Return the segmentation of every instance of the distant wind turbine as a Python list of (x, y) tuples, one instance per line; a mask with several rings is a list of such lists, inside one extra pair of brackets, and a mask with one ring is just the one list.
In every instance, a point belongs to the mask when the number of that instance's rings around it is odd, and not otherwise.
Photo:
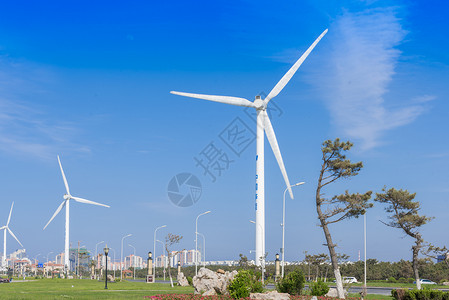
[(14, 202), (12, 202), (12, 203), (8, 219), (6, 225), (2, 227), (0, 227), (0, 230), (4, 230), (4, 239), (3, 250), (2, 267), (6, 267), (6, 232), (8, 231), (22, 247), (24, 247), (23, 246), (16, 236), (14, 234), (9, 227), (9, 225), (11, 218)]
[(286, 184), (291, 198), (293, 199), (293, 195), (290, 184), (277, 141), (273, 128), (266, 111), (269, 101), (280, 93), (287, 84), (304, 61), (317, 44), (327, 32), (327, 28), (313, 43), (307, 50), (281, 79), (264, 100), (260, 96), (256, 96), (254, 103), (244, 98), (225, 96), (210, 95), (187, 93), (183, 92), (171, 91), (172, 94), (206, 100), (239, 106), (255, 108), (257, 113), (256, 162), (256, 192), (255, 196), (256, 224), (256, 265), (264, 264), (265, 250), (265, 212), (264, 208), (265, 204), (264, 181), (264, 131), (277, 161)]
[(72, 196), (70, 193), (68, 183), (61, 164), (59, 156), (58, 155), (58, 160), (61, 172), (67, 193), (63, 197), (64, 199), (51, 218), (48, 222), (43, 229), (44, 230), (51, 222), (62, 209), (65, 205), (66, 210), (65, 227), (65, 245), (64, 260), (64, 264), (67, 271), (69, 268), (69, 206), (71, 198), (77, 202), (94, 205), (103, 206), (109, 208), (110, 206), (102, 204), (81, 198)]

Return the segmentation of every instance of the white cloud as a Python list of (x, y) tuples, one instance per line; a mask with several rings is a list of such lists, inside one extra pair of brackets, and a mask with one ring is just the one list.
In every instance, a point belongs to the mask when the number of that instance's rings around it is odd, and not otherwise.
[(338, 134), (342, 134), (349, 138), (360, 141), (363, 149), (373, 148), (381, 144), (383, 135), (386, 131), (410, 123), (426, 110), (425, 103), (433, 99), (430, 95), (420, 96), (410, 100), (407, 106), (392, 108), (396, 104), (385, 101), (389, 86), (393, 79), (401, 52), (396, 48), (403, 40), (407, 32), (402, 28), (400, 20), (393, 9), (373, 9), (357, 13), (346, 12), (338, 18), (329, 29), (327, 49), (321, 52), (322, 64), (320, 70), (316, 72), (311, 80), (321, 92), (331, 113), (331, 117)]
[(71, 123), (58, 121), (46, 114), (42, 107), (37, 109), (38, 105), (30, 103), (21, 99), (21, 96), (32, 93), (36, 95), (43, 93), (41, 86), (52, 77), (48, 71), (30, 64), (13, 62), (5, 56), (0, 56), (0, 151), (12, 155), (22, 155), (36, 157), (43, 159), (54, 158), (57, 152), (68, 149), (80, 152), (90, 152), (89, 148), (82, 146), (70, 141), (76, 131), (75, 127)]

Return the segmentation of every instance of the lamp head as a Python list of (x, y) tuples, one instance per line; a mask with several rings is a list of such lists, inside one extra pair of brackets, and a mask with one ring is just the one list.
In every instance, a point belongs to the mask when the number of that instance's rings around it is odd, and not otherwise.
[(104, 249), (104, 252), (106, 256), (107, 256), (109, 252), (109, 247), (108, 249), (107, 243)]
[(152, 251), (148, 252), (148, 257), (151, 261), (152, 257), (152, 252), (150, 252)]

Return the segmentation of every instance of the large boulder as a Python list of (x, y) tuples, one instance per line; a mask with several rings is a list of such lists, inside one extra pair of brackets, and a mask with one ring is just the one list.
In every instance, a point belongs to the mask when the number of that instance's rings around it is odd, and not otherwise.
[(290, 299), (290, 295), (287, 293), (280, 293), (276, 291), (270, 291), (272, 292), (258, 293), (251, 293), (250, 295), (250, 299), (265, 300), (288, 300)]
[(336, 288), (330, 288), (328, 292), (325, 296), (326, 297), (338, 298), (338, 292)]
[(180, 272), (179, 274), (178, 272), (177, 279), (177, 284), (180, 286), (189, 286), (189, 283), (187, 279), (183, 273), (184, 272)]
[(234, 278), (238, 271), (227, 272), (223, 273), (217, 273), (211, 270), (205, 268), (201, 268), (198, 272), (198, 275), (194, 276), (192, 281), (195, 289), (195, 294), (211, 295), (215, 295), (219, 294), (224, 295), (229, 295), (227, 288), (230, 283)]
[[(336, 288), (330, 288), (328, 292), (325, 296), (326, 297), (338, 298), (338, 292)], [(346, 291), (348, 290), (344, 290), (344, 292), (345, 296), (346, 296), (348, 292)]]

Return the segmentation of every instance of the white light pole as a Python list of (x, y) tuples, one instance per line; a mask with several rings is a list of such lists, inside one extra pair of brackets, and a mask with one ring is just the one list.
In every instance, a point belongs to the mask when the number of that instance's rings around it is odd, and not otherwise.
[(37, 257), (41, 255), (40, 253), (36, 255), (34, 261), (35, 259), (35, 268), (36, 266), (35, 271), (35, 276), (37, 276)]
[(121, 257), (120, 266), (121, 280), (122, 282), (123, 276), (123, 268), (122, 264), (123, 260), (123, 240), (127, 237), (132, 236), (132, 234), (127, 234), (129, 235), (124, 236), (121, 241)]
[[(256, 248), (255, 253), (255, 259), (256, 263), (259, 259), (262, 272), (262, 277), (261, 279), (263, 284), (264, 282), (265, 262), (265, 256), (266, 256), (265, 252), (262, 256), (258, 257), (257, 256), (258, 252)], [(260, 228), (260, 231), (264, 237), (264, 231), (260, 223), (258, 223), (252, 220), (249, 220), (249, 222), (254, 224)], [(251, 254), (251, 251), (250, 252)], [(256, 265), (257, 267), (257, 264)]]
[(197, 239), (198, 233), (198, 218), (203, 215), (210, 213), (212, 211), (207, 211), (198, 215), (196, 219), (195, 232), (195, 275), (197, 275), (198, 259)]
[[(364, 289), (366, 293), (367, 284), (366, 286), (367, 273), (366, 260), (367, 260), (366, 243), (366, 213), (365, 211), (364, 218)], [(366, 298), (366, 295), (365, 296)]]
[(98, 259), (97, 246), (102, 243), (104, 243), (104, 241), (102, 241), (96, 244), (95, 258), (96, 264), (94, 270), (94, 276), (96, 280), (96, 270), (98, 266)]
[(131, 247), (134, 249), (133, 265), (133, 278), (135, 281), (135, 266), (136, 252), (136, 248), (130, 244), (127, 245)]
[(163, 255), (162, 253), (163, 262), (161, 259), (161, 261), (163, 265), (163, 279), (165, 282), (166, 276), (165, 278), (166, 272), (166, 258), (164, 252), (164, 245), (165, 245), (162, 241), (158, 240), (155, 241), (161, 243), (163, 251), (162, 249), (162, 251)]
[(284, 261), (285, 255), (284, 257), (285, 253), (285, 196), (286, 192), (289, 188), (301, 185), (302, 185), (306, 182), (300, 182), (286, 188), (284, 191), (283, 196), (283, 218), (281, 226), (282, 226), (282, 249), (281, 247), (282, 254), (281, 273), (281, 278), (285, 277), (284, 276), (284, 269), (285, 259)]
[[(153, 256), (155, 260), (157, 259), (156, 252), (155, 253), (156, 245), (156, 234), (157, 230), (163, 228), (167, 226), (165, 225), (163, 225), (155, 229), (154, 234), (154, 243)], [(153, 282), (155, 282), (156, 275), (155, 271), (156, 265), (154, 261), (153, 266), (153, 274), (154, 278)]]
[(205, 268), (206, 262), (206, 246), (205, 237), (202, 233), (198, 232), (199, 235), (202, 236), (203, 242), (203, 265)]
[(49, 255), (53, 253), (53, 250), (51, 253), (50, 251), (47, 255), (47, 278), (48, 276), (48, 271), (49, 265), (48, 267), (49, 261)]
[(115, 274), (116, 268), (116, 263), (115, 265), (116, 260), (115, 251), (113, 248), (109, 248), (110, 251), (111, 249), (114, 253), (114, 265), (113, 263), (114, 269), (114, 281), (116, 276), (115, 277), (116, 272)]

